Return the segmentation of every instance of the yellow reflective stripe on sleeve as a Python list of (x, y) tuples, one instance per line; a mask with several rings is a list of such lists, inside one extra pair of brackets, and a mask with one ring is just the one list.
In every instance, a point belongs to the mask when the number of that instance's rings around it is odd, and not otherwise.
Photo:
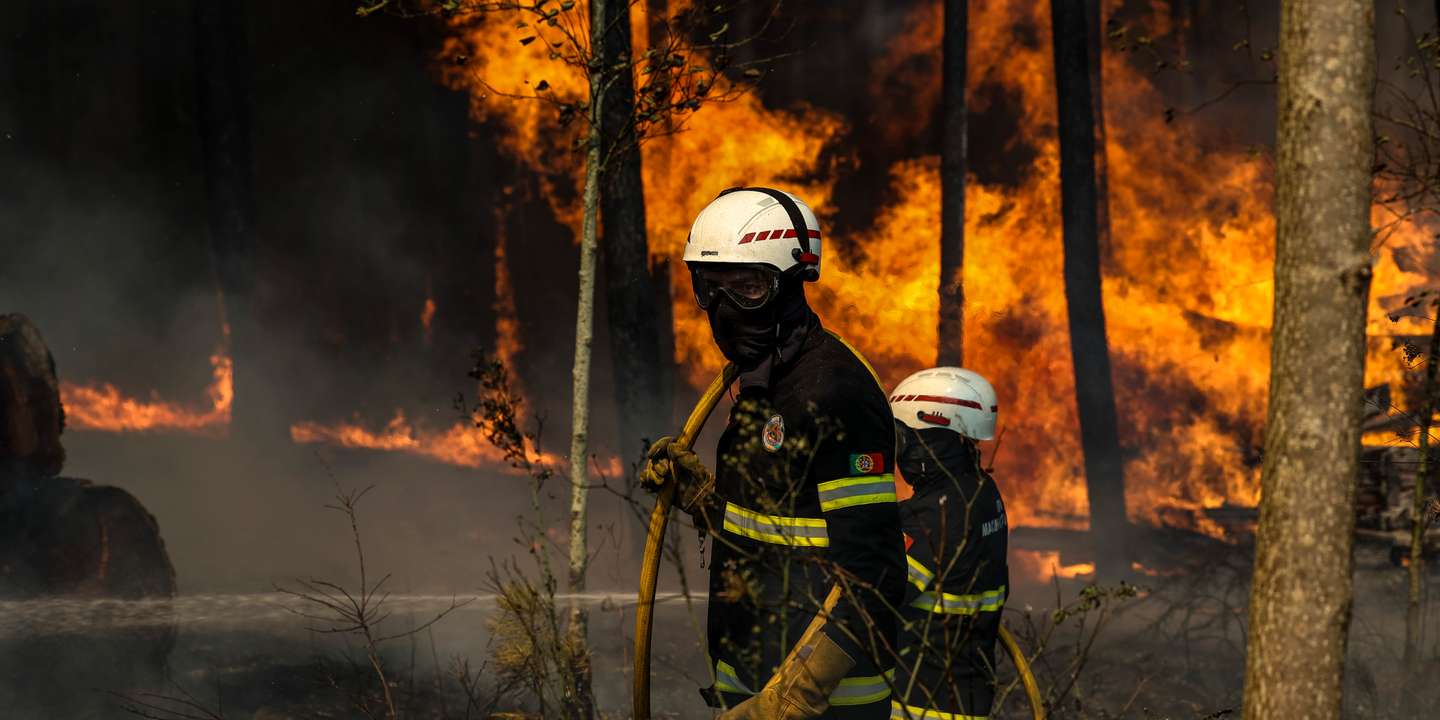
[(810, 547), (828, 547), (829, 543), (826, 519), (820, 518), (791, 517), (761, 514), (727, 501), (724, 515), (723, 530), (737, 535), (773, 544)]
[(972, 595), (957, 595), (943, 592), (938, 599), (935, 592), (924, 592), (911, 603), (911, 607), (935, 613), (968, 615), (980, 612), (992, 612), (1000, 610), (1004, 605), (1007, 587), (1003, 585), (996, 589)]
[(906, 558), (908, 566), (908, 581), (915, 586), (923, 592), (933, 578), (933, 573), (920, 562), (913, 557), (907, 554)]
[(936, 710), (909, 706), (892, 700), (891, 705), (892, 710), (890, 716), (891, 720), (987, 720), (985, 715), (971, 715), (959, 713), (949, 713)]
[(714, 688), (718, 690), (732, 693), (753, 695), (754, 691), (745, 686), (732, 666), (722, 660), (716, 660)]
[(834, 706), (850, 706), (874, 703), (888, 699), (891, 694), (889, 680), (893, 678), (893, 668), (882, 675), (870, 676), (848, 677), (842, 680), (837, 688), (829, 697), (830, 704)]
[(840, 479), (819, 483), (817, 487), (822, 511), (826, 512), (852, 506), (890, 502), (896, 502), (894, 474), (887, 473), (880, 475), (874, 475)]

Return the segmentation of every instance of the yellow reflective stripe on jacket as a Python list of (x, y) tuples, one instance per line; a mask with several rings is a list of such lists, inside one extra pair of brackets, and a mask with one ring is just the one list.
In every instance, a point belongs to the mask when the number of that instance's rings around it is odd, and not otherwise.
[(933, 573), (920, 562), (913, 557), (907, 554), (906, 556), (908, 567), (908, 581), (915, 586), (923, 592), (933, 578)]
[(822, 511), (826, 512), (852, 506), (897, 501), (893, 473), (878, 474), (833, 480), (819, 483), (817, 487)]
[(891, 695), (890, 682), (894, 674), (893, 668), (882, 675), (849, 677), (842, 680), (837, 688), (829, 697), (829, 701), (832, 706), (848, 706), (868, 704), (888, 699)]
[(979, 612), (993, 612), (1002, 609), (1005, 600), (1006, 586), (1001, 586), (996, 589), (977, 594), (967, 595), (957, 595), (943, 592), (938, 599), (933, 591), (923, 593), (911, 603), (911, 607), (936, 613), (969, 615)]
[(941, 711), (910, 706), (892, 700), (891, 705), (892, 710), (890, 716), (891, 720), (987, 720), (985, 715), (971, 715), (959, 713), (947, 713)]
[(734, 667), (721, 660), (716, 660), (714, 689), (726, 692), (741, 694), (755, 694), (739, 679)]
[(768, 543), (793, 546), (828, 547), (829, 541), (826, 520), (821, 518), (788, 517), (758, 513), (739, 506), (728, 501), (725, 508), (723, 529), (734, 534)]

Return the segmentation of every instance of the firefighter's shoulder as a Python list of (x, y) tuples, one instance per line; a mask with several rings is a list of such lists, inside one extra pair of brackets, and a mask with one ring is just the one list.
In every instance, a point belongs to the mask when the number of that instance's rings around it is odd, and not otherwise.
[(885, 415), (889, 414), (886, 396), (878, 377), (860, 351), (838, 334), (827, 330), (819, 340), (813, 352), (807, 354), (807, 372), (819, 380), (817, 391), (814, 395), (817, 401), (831, 401), (850, 406), (874, 405), (876, 410)]

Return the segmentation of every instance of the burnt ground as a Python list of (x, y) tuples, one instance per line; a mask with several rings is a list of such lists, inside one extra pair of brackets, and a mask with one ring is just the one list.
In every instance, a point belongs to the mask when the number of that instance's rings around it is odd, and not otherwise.
[[(1050, 584), (1019, 580), (1006, 611), (1010, 625), (1028, 648), (1045, 647), (1035, 664), (1042, 687), (1052, 694), (1053, 718), (1239, 718), (1249, 548), (1231, 545), (1192, 559), (1188, 566), (1164, 568), (1166, 575), (1138, 578), (1134, 597), (1109, 598), (1089, 611), (1078, 609), (1076, 601), (1088, 592), (1082, 580), (1063, 580)], [(362, 648), (354, 637), (338, 637), (306, 630), (307, 622), (283, 610), (293, 600), (273, 593), (184, 595), (170, 612), (180, 623), (180, 640), (170, 660), (171, 683), (154, 691), (177, 698), (187, 692), (214, 717), (241, 719), (365, 717), (356, 700), (380, 697)], [(421, 633), (385, 643), (382, 656), (403, 718), (466, 718), (467, 697), (456, 677), (457, 662), (465, 658), (479, 683), (468, 717), (485, 717), (479, 711), (525, 711), (528, 704), (520, 696), (494, 697), (495, 668), (487, 634), (495, 603), (484, 596)], [(1356, 596), (1347, 679), (1347, 718), (1421, 718), (1440, 698), (1440, 687), (1421, 686), (1402, 704), (1399, 669), (1404, 627), (1404, 574), (1378, 549), (1362, 545), (1357, 555)], [(657, 614), (653, 692), (656, 718), (709, 718), (695, 690), (709, 681), (701, 644), (702, 602), (691, 612), (677, 599), (662, 603)], [(633, 608), (629, 589), (590, 598), (596, 691), (605, 717), (628, 717)], [(25, 632), (85, 634), (96, 630), (95, 622), (144, 623), (144, 612), (111, 614), (97, 621), (86, 611), (59, 612), (54, 603), (7, 607), (0, 637)], [(415, 627), (449, 603), (446, 595), (399, 595), (392, 599), (391, 633)], [(77, 684), (94, 699), (85, 718), (129, 718), (101, 677)], [(1440, 624), (1440, 601), (1428, 606), (1429, 678), (1440, 668), (1434, 644)], [(1015, 692), (991, 716), (998, 718), (1029, 718), (1023, 699)], [(43, 711), (9, 704), (15, 718), (49, 718)], [(1004, 660), (999, 671), (1003, 682), (1014, 675)], [(1056, 604), (1070, 613), (1056, 625)]]

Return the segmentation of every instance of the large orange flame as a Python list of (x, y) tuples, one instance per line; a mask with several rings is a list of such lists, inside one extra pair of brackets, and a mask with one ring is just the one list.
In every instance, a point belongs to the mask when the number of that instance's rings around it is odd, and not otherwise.
[[(432, 430), (411, 422), (401, 410), (396, 410), (394, 416), (381, 430), (371, 430), (360, 420), (327, 425), (313, 422), (302, 422), (291, 426), (291, 439), (298, 443), (324, 443), (343, 447), (402, 452), (461, 467), (489, 468), (512, 473), (517, 471), (472, 422), (459, 422), (445, 429)], [(552, 468), (561, 468), (568, 464), (567, 458), (546, 452), (530, 457), (531, 462)], [(614, 478), (621, 474), (621, 462), (617, 457), (603, 460), (597, 459), (595, 469), (603, 475)]]
[[(1258, 454), (1267, 394), (1273, 263), (1272, 171), (1265, 158), (1247, 151), (1202, 151), (1192, 127), (1163, 120), (1163, 105), (1149, 78), (1106, 49), (1105, 96), (1112, 237), (1103, 288), (1126, 462), (1129, 513), (1132, 519), (1188, 525), (1219, 536), (1223, 531), (1201, 512), (1224, 504), (1255, 505), (1260, 490)], [(1013, 1), (971, 4), (969, 87), (996, 83), (1020, 99), (1015, 132), (1037, 151), (1019, 186), (991, 186), (972, 178), (967, 188), (965, 364), (992, 378), (1001, 396), (1003, 440), (993, 458), (1015, 523), (1084, 527), (1087, 508), (1079, 446), (1062, 276), (1055, 99), (1047, 4)], [(896, 202), (842, 254), (828, 244), (823, 278), (809, 293), (821, 317), (863, 350), (889, 384), (935, 361), (938, 302), (938, 162), (934, 156), (900, 161), (890, 171)], [(827, 214), (834, 175), (818, 164), (820, 150), (846, 130), (843, 119), (809, 107), (802, 116), (765, 106), (751, 94), (732, 102), (705, 106), (676, 135), (650, 140), (644, 150), (649, 239), (656, 257), (678, 257), (692, 216), (721, 189), (742, 183), (775, 185), (796, 192)], [(580, 164), (546, 104), (500, 97), (493, 92), (526, 94), (543, 79), (565, 99), (584, 97), (580, 77), (550, 58), (544, 43), (518, 44), (530, 31), (499, 15), (459, 22), (443, 57), (470, 54), (470, 64), (443, 71), (448, 84), (470, 89), (474, 113), (507, 125), (501, 142), (512, 156), (537, 168), (570, 162), (577, 182)], [(1396, 252), (1431, 254), (1428, 229), (1404, 224), (1376, 247), (1367, 383), (1399, 382), (1405, 367), (1382, 337), (1419, 328), (1387, 321), (1381, 305), (1431, 280), (1395, 261)], [(922, 68), (913, 98), (896, 98), (917, 113), (893, 112), (896, 133), (932, 105), (939, 87), (938, 64), (907, 61), (939, 56), (941, 6), (934, 2), (917, 8), (881, 67)], [(683, 266), (673, 262), (677, 364), (698, 388), (721, 362), (702, 316), (692, 305)], [(578, 229), (579, 211), (567, 193), (550, 193), (559, 219)], [(638, 44), (646, 26), (641, 3), (632, 18)], [(1163, 28), (1168, 16), (1161, 8), (1151, 24)], [(973, 140), (1004, 145), (1011, 136)]]

